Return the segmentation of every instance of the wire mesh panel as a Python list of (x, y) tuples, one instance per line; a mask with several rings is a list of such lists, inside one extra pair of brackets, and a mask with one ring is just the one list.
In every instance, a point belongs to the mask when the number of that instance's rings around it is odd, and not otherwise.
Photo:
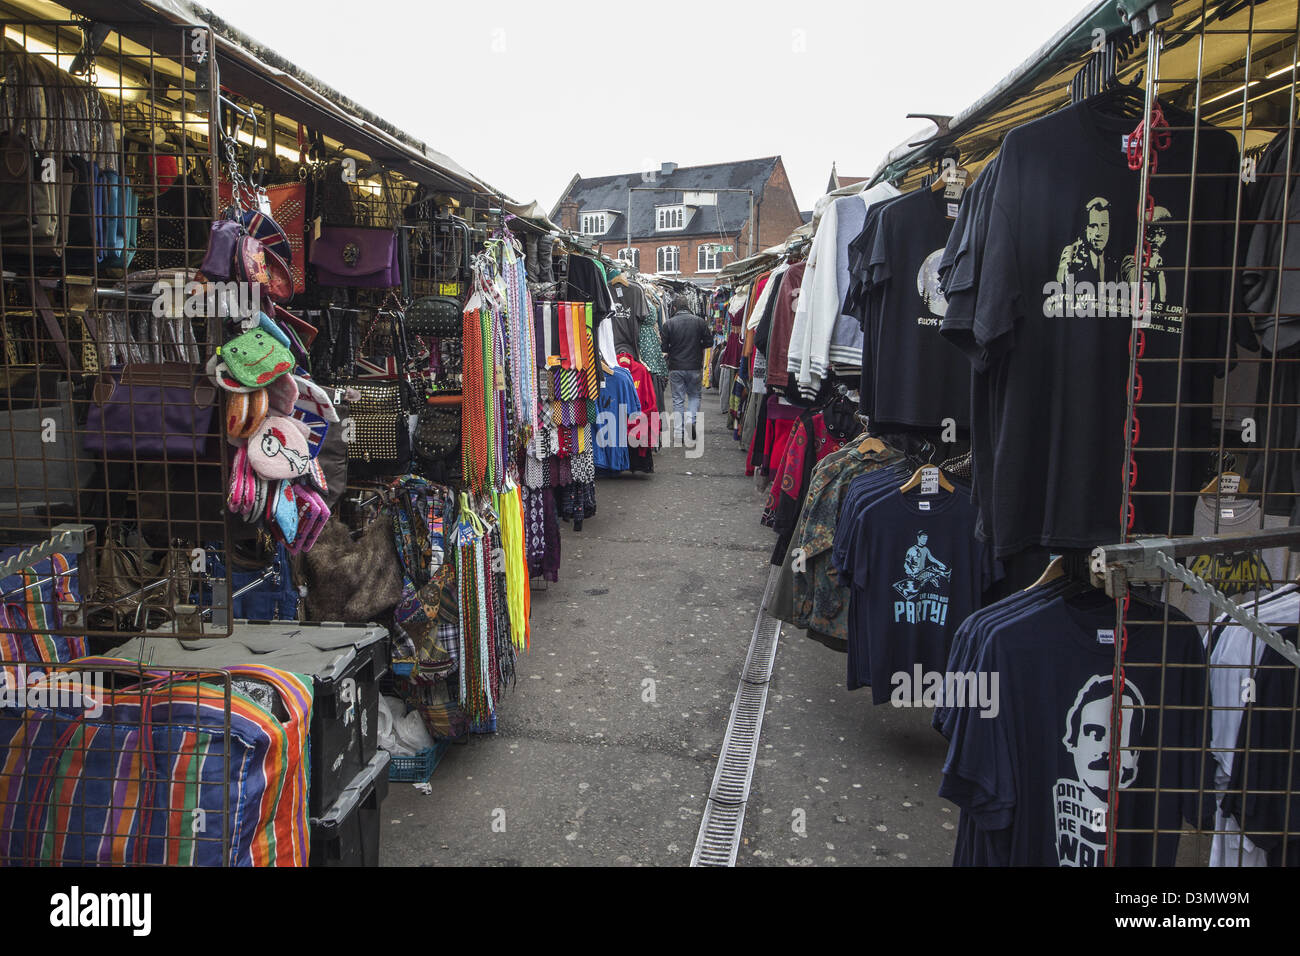
[(249, 667), (207, 672), (155, 667), (144, 661), (89, 657), (58, 666), (0, 660), (0, 745), (6, 758), (0, 769), (0, 865), (166, 865), (195, 866), (306, 865), (308, 859), (306, 734), (311, 697), (310, 685), (268, 668)]
[(77, 596), (85, 611), (76, 619), (81, 634), (112, 635), (156, 626), (191, 633), (200, 629), (215, 591), (194, 586), (208, 571), (205, 555), (210, 542), (226, 547), (226, 445), (221, 441), (223, 401), (204, 370), (220, 343), (231, 290), (197, 282), (214, 214), (214, 75), (207, 28), (158, 29), (139, 43), (81, 22), (4, 22), (0, 49), (0, 268), (3, 272), (0, 330), (0, 540), (13, 547), (45, 540), (52, 528), (68, 522), (93, 526), (99, 546), (78, 556), (97, 583)]
[[(1300, 485), (1296, 468), (1300, 446), (1300, 296), (1295, 296), (1300, 235), (1290, 231), (1300, 212), (1292, 207), (1295, 172), (1296, 66), (1300, 50), (1300, 5), (1285, 0), (1261, 4), (1182, 3), (1147, 39), (1142, 122), (1125, 142), (1130, 167), (1141, 182), (1137, 240), (1125, 266), (1133, 303), (1120, 538), (1142, 546), (1105, 550), (1094, 565), (1116, 601), (1115, 667), (1109, 694), (1110, 724), (1094, 766), (1105, 770), (1110, 843), (1149, 839), (1152, 865), (1184, 828), (1200, 830), (1201, 839), (1184, 842), (1180, 862), (1220, 866), (1289, 865), (1300, 848), (1292, 804), (1300, 675), (1295, 644), (1300, 602), (1294, 582), (1300, 573)], [(1146, 760), (1178, 773), (1157, 772), (1147, 787), (1136, 786), (1136, 767)], [(1142, 799), (1175, 810), (1144, 818), (1133, 810)], [(1144, 748), (1135, 742), (1152, 721), (1160, 730)]]

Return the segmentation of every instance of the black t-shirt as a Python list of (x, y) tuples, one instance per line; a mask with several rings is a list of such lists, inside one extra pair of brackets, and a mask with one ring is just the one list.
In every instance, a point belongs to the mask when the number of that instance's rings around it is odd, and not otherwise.
[[(1121, 537), (1130, 332), (1138, 339), (1142, 393), (1136, 446), (1135, 532), (1170, 533), (1169, 488), (1194, 489), (1195, 456), (1185, 450), (1176, 456), (1155, 449), (1208, 446), (1209, 412), (1185, 407), (1210, 402), (1216, 357), (1221, 368), (1225, 347), (1226, 266), (1231, 265), (1231, 221), (1238, 169), (1235, 140), (1223, 131), (1204, 126), (1199, 134), (1195, 221), (1189, 243), (1187, 222), (1193, 133), (1173, 132), (1170, 147), (1159, 154), (1159, 175), (1150, 185), (1156, 203), (1149, 268), (1134, 261), (1140, 174), (1129, 169), (1121, 141), (1135, 121), (1105, 117), (1085, 102), (1011, 131), (1004, 141), (989, 202), (989, 219), (972, 318), (943, 330), (978, 362), (1004, 362), (992, 391), (992, 472), (979, 465), (979, 490), (989, 496), (989, 524), (999, 557), (1030, 547), (1085, 548)], [(1135, 329), (1126, 290), (1140, 281), (1150, 289), (1152, 305), (1147, 326)], [(1172, 533), (1191, 533), (1193, 500), (1191, 496), (1175, 505)], [(1184, 122), (1169, 109), (1171, 124)], [(1183, 268), (1189, 247), (1191, 272)]]
[(883, 208), (877, 220), (875, 237), (867, 263), (871, 270), (872, 291), (880, 296), (871, 311), (875, 357), (873, 424), (937, 428), (951, 418), (963, 432), (969, 425), (970, 363), (939, 334), (939, 325), (948, 305), (938, 286), (938, 265), (953, 225), (945, 214), (950, 201), (941, 194), (922, 188)]
[[(962, 195), (958, 216), (939, 265), (940, 282), (946, 296), (948, 306), (939, 331), (960, 348), (974, 344), (969, 336), (949, 337), (952, 330), (970, 329), (975, 312), (978, 277), (988, 230), (989, 208), (993, 191), (989, 186), (997, 179), (998, 157), (994, 157)], [(995, 444), (993, 412), (997, 385), (1001, 380), (998, 363), (978, 354), (972, 363), (970, 407), (970, 437), (972, 453), (972, 493), (980, 511), (975, 531), (983, 540), (990, 537), (987, 531), (991, 509), (992, 467)]]
[(874, 387), (877, 350), (874, 334), (874, 315), (879, 306), (880, 297), (872, 282), (869, 258), (874, 244), (879, 218), (884, 209), (898, 201), (900, 196), (873, 205), (868, 209), (862, 230), (850, 245), (850, 263), (851, 282), (843, 312), (857, 318), (863, 330), (863, 357), (860, 374), (859, 403), (861, 413), (870, 420), (874, 419)]
[(571, 253), (568, 257), (568, 267), (567, 278), (561, 285), (561, 299), (565, 301), (581, 301), (593, 303), (593, 330), (608, 315), (612, 307), (609, 289), (603, 275), (596, 264), (592, 259)]
[[(1003, 622), (986, 638), (974, 672), (998, 677), (998, 712), (990, 718), (971, 708), (960, 709), (939, 793), (972, 814), (975, 825), (991, 834), (1005, 830), (1011, 865), (1104, 866), (1108, 827), (1107, 799), (1112, 723), (1115, 604), (1104, 592), (1089, 590), (1076, 598), (1046, 595), (1042, 603)], [(1206, 678), (1200, 635), (1181, 613), (1171, 608), (1167, 639), (1160, 624), (1128, 624), (1117, 829), (1117, 866), (1174, 865), (1182, 821), (1205, 827), (1213, 820), (1212, 765), (1203, 713)], [(1159, 618), (1164, 609), (1140, 609), (1135, 601), (1129, 620)], [(1153, 831), (1161, 830), (1158, 846), (1153, 846)]]
[(616, 353), (627, 353), (639, 359), (639, 323), (641, 318), (647, 314), (643, 296), (639, 287), (630, 284), (612, 283), (609, 288), (614, 307), (611, 319)]
[(860, 233), (848, 244), (849, 285), (842, 308), (842, 313), (855, 317), (862, 326), (865, 320), (867, 306), (865, 295), (870, 283), (868, 261), (875, 235), (875, 225), (882, 210), (902, 197), (894, 197), (869, 205)]
[[(849, 616), (848, 689), (871, 685), (873, 704), (889, 702), (897, 689), (910, 687), (914, 693), (901, 692), (908, 702), (921, 699), (925, 674), (945, 671), (951, 639), (961, 622), (978, 607), (982, 592), (996, 576), (988, 547), (973, 537), (974, 507), (962, 492), (921, 495), (917, 490), (904, 494), (895, 490), (872, 502), (855, 515), (841, 516), (858, 524), (843, 568), (851, 583)], [(918, 667), (923, 680), (914, 679)]]

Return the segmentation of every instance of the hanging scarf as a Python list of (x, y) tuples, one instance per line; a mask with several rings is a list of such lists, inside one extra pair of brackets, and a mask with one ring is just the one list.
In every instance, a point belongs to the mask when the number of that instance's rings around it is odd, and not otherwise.
[(529, 581), (526, 566), (523, 525), (522, 501), (519, 489), (511, 483), (505, 492), (500, 496), (497, 509), (500, 523), (502, 547), (504, 552), (506, 587), (509, 612), (511, 637), (515, 649), (528, 650), (528, 621)]

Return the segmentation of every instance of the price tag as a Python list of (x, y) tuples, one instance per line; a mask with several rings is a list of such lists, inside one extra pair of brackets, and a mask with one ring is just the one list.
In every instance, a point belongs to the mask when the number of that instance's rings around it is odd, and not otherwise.
[(922, 495), (933, 495), (938, 493), (939, 489), (939, 469), (936, 467), (928, 467), (923, 470), (921, 480), (920, 490)]
[(438, 294), (443, 296), (458, 297), (460, 293), (460, 284), (456, 282), (439, 283), (438, 290)]
[(1230, 473), (1226, 473), (1219, 476), (1219, 490), (1222, 495), (1231, 496), (1236, 495), (1240, 488), (1241, 479), (1239, 475)]

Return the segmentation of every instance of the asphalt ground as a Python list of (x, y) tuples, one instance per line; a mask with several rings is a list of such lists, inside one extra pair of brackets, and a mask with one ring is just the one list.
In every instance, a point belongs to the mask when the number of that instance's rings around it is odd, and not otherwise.
[[(690, 458), (681, 447), (657, 453), (654, 473), (598, 480), (596, 513), (578, 533), (563, 524), (560, 580), (532, 596), (532, 650), (519, 658), (517, 683), (498, 704), (498, 731), (449, 748), (425, 793), (410, 784), (393, 784), (381, 809), (383, 865), (688, 865), (767, 577), (774, 534), (759, 523), (765, 496), (744, 473), (744, 456), (721, 415), (716, 390), (703, 395), (701, 456)], [(949, 865), (958, 812), (936, 796), (944, 748), (925, 711), (873, 707), (866, 691), (845, 691), (845, 657), (786, 627), (778, 645), (737, 865)]]

